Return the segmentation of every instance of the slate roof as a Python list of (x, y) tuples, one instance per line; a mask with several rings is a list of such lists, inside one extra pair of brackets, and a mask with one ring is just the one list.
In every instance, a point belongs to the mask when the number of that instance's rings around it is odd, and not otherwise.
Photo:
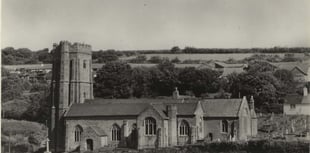
[(285, 69), (290, 71), (294, 69), (295, 68), (296, 68), (306, 75), (307, 75), (308, 71), (310, 67), (310, 63), (308, 62), (280, 62), (276, 63), (269, 63), (279, 68), (280, 69)]
[(200, 102), (204, 111), (204, 116), (207, 117), (237, 117), (240, 107), (241, 107), (242, 99), (208, 99)]
[(166, 106), (169, 104), (176, 104), (178, 112), (178, 115), (193, 115), (197, 104), (197, 102), (193, 102), (193, 100), (188, 100), (184, 103), (181, 102), (184, 100), (178, 99), (94, 99), (92, 100), (87, 100), (82, 104), (73, 104), (66, 115), (66, 117), (79, 117), (84, 116), (82, 117), (99, 116), (138, 116), (142, 112), (148, 108), (153, 107), (163, 118), (167, 118)]
[(82, 117), (99, 116), (136, 116), (149, 107), (149, 103), (116, 103), (104, 104), (85, 103), (81, 104), (73, 104), (70, 108), (66, 115), (66, 117), (79, 117), (84, 116)]
[(194, 102), (190, 103), (180, 103), (176, 105), (177, 107), (177, 114), (180, 115), (193, 115), (195, 111), (197, 104), (197, 102), (192, 103)]
[[(196, 99), (187, 100), (173, 99), (96, 99), (92, 100), (87, 100), (82, 104), (73, 104), (70, 108), (65, 117), (80, 117), (103, 116), (137, 116), (145, 110), (149, 108), (152, 108), (158, 112), (160, 116), (164, 118), (168, 118), (167, 113), (167, 105), (171, 104), (175, 104), (177, 107), (177, 115), (194, 115), (197, 106), (198, 100)], [(209, 117), (237, 117), (241, 103), (242, 103), (242, 99), (209, 99), (201, 101), (202, 108), (204, 112), (204, 116)]]
[(292, 95), (288, 95), (284, 98), (285, 100), (285, 104), (310, 104), (310, 95), (305, 96), (296, 94), (290, 94)]
[(124, 103), (155, 103), (153, 104), (160, 103), (177, 103), (182, 102), (182, 99), (162, 98), (157, 98), (151, 99), (145, 98), (141, 98), (133, 99), (135, 98), (129, 99), (109, 99), (98, 98), (94, 99), (87, 99), (86, 98), (85, 103), (90, 103), (107, 104)]

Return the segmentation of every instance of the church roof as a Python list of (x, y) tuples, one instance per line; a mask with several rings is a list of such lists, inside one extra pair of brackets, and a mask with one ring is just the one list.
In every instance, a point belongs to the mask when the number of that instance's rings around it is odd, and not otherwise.
[(123, 103), (145, 103), (149, 104), (164, 103), (175, 103), (182, 102), (182, 99), (163, 98), (156, 98), (152, 99), (148, 98), (141, 98), (133, 99), (135, 98), (129, 99), (110, 99), (97, 98), (93, 99), (87, 99), (86, 98), (85, 103), (104, 104), (108, 104)]
[(92, 103), (85, 103), (81, 104), (73, 104), (66, 115), (66, 117), (78, 117), (103, 116), (136, 116), (149, 107), (149, 103), (112, 103), (108, 104)]
[[(197, 106), (198, 100), (196, 99), (187, 100), (177, 99), (95, 99), (91, 100), (87, 100), (82, 104), (73, 104), (70, 108), (65, 117), (83, 117), (106, 116), (137, 116), (145, 110), (149, 108), (152, 108), (158, 112), (160, 116), (164, 118), (168, 118), (167, 114), (167, 106), (172, 104), (177, 106), (177, 115), (194, 115)], [(204, 112), (204, 117), (237, 117), (241, 103), (242, 103), (242, 99), (209, 99), (201, 101), (202, 108)]]
[(238, 113), (242, 103), (242, 99), (208, 99), (200, 102), (204, 111), (204, 116), (207, 117), (237, 117), (238, 115)]

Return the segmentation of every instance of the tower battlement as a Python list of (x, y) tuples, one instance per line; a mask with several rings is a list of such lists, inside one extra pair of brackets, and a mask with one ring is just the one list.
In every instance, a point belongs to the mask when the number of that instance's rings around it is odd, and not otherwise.
[(54, 44), (54, 48), (56, 48), (56, 46), (61, 48), (62, 49), (58, 49), (62, 52), (74, 52), (87, 53), (91, 53), (92, 50), (91, 45), (86, 44), (82, 43), (76, 43), (78, 42), (72, 43), (66, 40), (63, 40), (62, 42), (61, 40), (59, 44), (55, 43)]

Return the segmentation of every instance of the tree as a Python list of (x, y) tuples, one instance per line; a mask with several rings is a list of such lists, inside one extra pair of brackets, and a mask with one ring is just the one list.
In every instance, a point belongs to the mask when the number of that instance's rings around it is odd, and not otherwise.
[(161, 63), (155, 68), (152, 68), (150, 71), (151, 77), (150, 81), (150, 85), (151, 93), (156, 96), (171, 96), (174, 89), (179, 83), (178, 78), (178, 71), (171, 62), (167, 61), (165, 61)]
[(177, 58), (179, 57), (176, 57), (170, 61), (173, 63), (180, 63), (181, 61)]
[(279, 91), (283, 93), (283, 95), (284, 97), (284, 94), (291, 93), (295, 93), (296, 85), (294, 81), (293, 75), (291, 71), (283, 69), (280, 69), (276, 70), (273, 74), (281, 83), (281, 87)]
[(177, 53), (181, 51), (181, 49), (177, 46), (175, 46), (171, 48), (170, 52), (173, 53)]
[(50, 93), (48, 88), (44, 90), (34, 94), (29, 95), (27, 102), (30, 104), (26, 111), (23, 113), (22, 118), (23, 119), (31, 121), (37, 121), (35, 122), (45, 123), (45, 122), (49, 117), (49, 111), (50, 107), (49, 102), (50, 97), (49, 93)]
[(263, 61), (253, 61), (253, 62), (249, 64), (249, 65), (246, 69), (248, 73), (252, 73), (267, 72), (272, 72), (274, 71), (276, 67), (267, 62)]
[(20, 98), (24, 89), (24, 84), (23, 86), (24, 81), (20, 78), (17, 76), (13, 76), (13, 75), (2, 79), (2, 84), (1, 88), (2, 92), (1, 91), (2, 102), (4, 102), (15, 99)]
[(279, 82), (272, 74), (273, 73), (265, 73), (259, 72), (261, 73), (242, 73), (235, 76), (233, 75), (228, 77), (233, 77), (231, 78), (227, 78), (231, 81), (230, 92), (232, 93), (232, 97), (235, 98), (240, 98), (244, 96), (249, 96), (253, 95), (255, 100), (255, 106), (260, 109), (263, 109), (263, 111), (268, 111), (268, 107), (269, 109), (271, 105), (278, 102), (279, 94), (277, 91), (280, 87), (280, 83)]
[(185, 68), (181, 70), (179, 74), (180, 88), (181, 91), (187, 90), (191, 90), (195, 95), (195, 96), (200, 97), (203, 93), (210, 92), (214, 92), (218, 91), (219, 87), (218, 79), (219, 75), (219, 73), (215, 71), (208, 69), (203, 69), (201, 70), (191, 67), (189, 68)]
[(50, 49), (47, 48), (37, 51), (35, 55), (37, 56), (37, 60), (44, 63), (52, 63), (52, 54), (48, 52), (50, 51), (48, 50)]
[(120, 62), (109, 62), (100, 69), (95, 79), (94, 91), (95, 91), (94, 95), (98, 97), (111, 98), (127, 98), (131, 96), (131, 89), (130, 85), (131, 79), (131, 68), (128, 64)]
[(139, 67), (137, 68), (133, 68), (132, 70), (131, 79), (131, 83), (132, 93), (134, 97), (139, 97), (137, 98), (149, 96), (150, 94), (150, 83), (151, 75), (149, 69), (150, 68)]

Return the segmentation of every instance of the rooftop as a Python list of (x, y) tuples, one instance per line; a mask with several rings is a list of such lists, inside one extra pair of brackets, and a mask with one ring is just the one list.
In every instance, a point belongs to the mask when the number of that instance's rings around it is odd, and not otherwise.
[[(184, 100), (180, 99), (94, 99), (92, 100), (87, 100), (82, 104), (73, 104), (66, 115), (66, 117), (78, 117), (111, 116), (137, 116), (145, 110), (149, 108), (154, 108), (163, 118), (167, 118), (167, 105), (173, 104), (177, 106), (177, 115), (194, 115), (199, 99)], [(202, 108), (204, 112), (204, 117), (237, 117), (242, 101), (242, 99), (209, 99), (201, 101)]]

